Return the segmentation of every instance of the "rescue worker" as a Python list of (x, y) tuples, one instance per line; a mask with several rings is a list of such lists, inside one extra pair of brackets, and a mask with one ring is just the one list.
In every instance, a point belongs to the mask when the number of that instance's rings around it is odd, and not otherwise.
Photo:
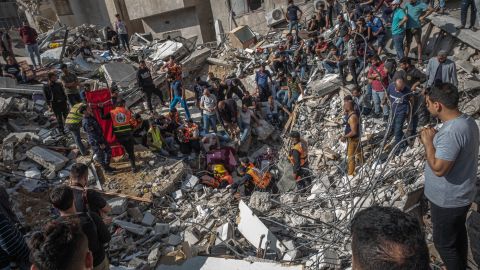
[(48, 74), (48, 80), (47, 84), (44, 84), (43, 89), (44, 94), (49, 110), (53, 112), (56, 118), (58, 126), (58, 131), (65, 135), (64, 126), (64, 121), (68, 114), (67, 96), (66, 95), (62, 85), (57, 80), (57, 76), (53, 71)]
[(250, 162), (248, 158), (240, 158), (240, 166), (237, 172), (243, 177), (234, 182), (231, 187), (231, 193), (237, 196), (243, 197), (248, 195), (252, 193), (255, 188), (263, 190), (270, 190), (273, 186), (272, 176), (270, 172), (262, 172), (260, 169), (256, 168), (254, 164)]
[(104, 169), (105, 173), (110, 174), (114, 173), (114, 168), (110, 167), (110, 162), (112, 153), (111, 149), (104, 136), (100, 125), (94, 116), (92, 110), (90, 106), (85, 106), (80, 108), (79, 113), (83, 114), (82, 126), (85, 132), (87, 133), (88, 141), (92, 148), (94, 153), (94, 156)]
[(149, 128), (147, 134), (147, 144), (150, 149), (154, 152), (158, 152), (162, 155), (167, 156), (169, 155), (168, 147), (162, 136), (160, 129), (156, 123), (152, 120), (150, 120), (149, 123)]
[(177, 133), (177, 137), (180, 143), (180, 152), (184, 155), (190, 155), (190, 159), (195, 159), (196, 153), (198, 154), (200, 152), (201, 148), (200, 142), (198, 125), (196, 124), (191, 119), (186, 121), (183, 125), (179, 127)]
[[(117, 99), (116, 107), (110, 111), (107, 115), (105, 115), (103, 109), (99, 111), (102, 119), (111, 119), (112, 121), (113, 132), (115, 135), (117, 140), (123, 147), (128, 155), (129, 160), (131, 165), (132, 172), (136, 174), (137, 170), (135, 161), (134, 148), (134, 139), (132, 134), (134, 127), (134, 122), (132, 118), (132, 114), (125, 106), (125, 101), (121, 99)], [(103, 104), (100, 104), (100, 108), (103, 108)]]
[(137, 78), (138, 86), (141, 88), (147, 103), (149, 109), (152, 114), (154, 111), (152, 104), (152, 95), (154, 94), (158, 96), (162, 104), (164, 104), (163, 97), (163, 95), (160, 89), (156, 88), (156, 87), (153, 81), (150, 70), (146, 65), (144, 60), (143, 60), (139, 62), (139, 69), (137, 72)]
[(78, 103), (73, 106), (72, 107), (66, 118), (65, 124), (67, 129), (71, 132), (75, 143), (77, 146), (79, 150), (81, 155), (83, 156), (87, 154), (86, 148), (82, 142), (80, 132), (81, 123), (83, 118), (83, 113), (81, 112), (85, 111), (87, 105), (84, 103)]
[(236, 94), (239, 99), (243, 98), (245, 92), (247, 92), (247, 91), (244, 85), (239, 78), (226, 78), (224, 81), (223, 85), (227, 86), (226, 87), (226, 97), (231, 99), (233, 94)]
[(293, 144), (289, 154), (289, 159), (292, 164), (293, 168), (293, 175), (297, 186), (297, 190), (301, 190), (308, 186), (310, 182), (310, 175), (308, 167), (308, 149), (307, 145), (305, 141), (301, 139), (299, 131), (292, 131), (289, 136), (292, 138)]
[(210, 175), (205, 175), (201, 177), (201, 183), (208, 186), (216, 189), (217, 188), (224, 188), (234, 183), (232, 176), (230, 174), (223, 164), (213, 164), (211, 165), (213, 172), (213, 177), (209, 176)]

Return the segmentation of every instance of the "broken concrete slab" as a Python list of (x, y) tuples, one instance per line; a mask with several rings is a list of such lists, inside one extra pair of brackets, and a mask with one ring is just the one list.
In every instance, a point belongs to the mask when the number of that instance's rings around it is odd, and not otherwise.
[(217, 58), (213, 58), (209, 57), (211, 58), (207, 58), (207, 63), (211, 64), (212, 65), (216, 65), (230, 68), (234, 67), (234, 65), (226, 61)]
[(126, 198), (114, 198), (107, 201), (107, 202), (111, 208), (111, 214), (115, 215), (119, 215), (125, 213), (123, 212), (127, 211), (128, 202)]
[(118, 226), (132, 233), (143, 236), (144, 235), (147, 233), (148, 229), (149, 228), (140, 225), (125, 221), (121, 220), (114, 220), (113, 223)]
[(187, 175), (186, 179), (182, 184), (182, 189), (185, 190), (190, 190), (194, 188), (199, 182), (199, 178), (197, 176), (193, 175)]
[(44, 148), (39, 146), (35, 146), (26, 152), (27, 157), (33, 160), (51, 171), (55, 172), (63, 168), (69, 160), (69, 159), (59, 153), (55, 151)]
[(7, 98), (7, 99), (0, 97), (0, 116), (5, 115), (7, 115), (11, 110), (14, 106), (14, 99), (11, 97)]
[(161, 255), (161, 251), (159, 247), (155, 247), (157, 248), (153, 248), (150, 252), (147, 259), (149, 266), (153, 268), (154, 267), (156, 266)]
[(341, 262), (340, 260), (337, 252), (333, 250), (329, 249), (325, 249), (325, 250), (319, 252), (319, 253), (315, 254), (309, 258), (305, 265), (308, 267), (311, 267), (317, 269), (341, 269)]
[(470, 74), (472, 74), (474, 72), (475, 68), (470, 62), (463, 60), (458, 60), (456, 61), (455, 62), (457, 66), (458, 66), (467, 73)]
[(460, 87), (459, 91), (463, 91), (467, 92), (480, 89), (480, 81), (470, 79), (467, 79), (463, 80), (463, 87)]
[(438, 14), (429, 16), (432, 23), (443, 30), (459, 39), (463, 42), (469, 45), (478, 50), (480, 50), (480, 35), (468, 29), (457, 30), (456, 26), (460, 25), (460, 21), (452, 16), (446, 15), (442, 15)]
[(166, 40), (166, 41), (162, 43), (158, 43), (153, 46), (154, 51), (148, 58), (152, 60), (152, 61), (167, 60), (168, 57), (173, 56), (177, 57), (178, 58), (180, 56), (184, 56), (188, 52), (186, 48), (182, 43), (171, 40)]
[(11, 132), (13, 133), (9, 133), (3, 140), (3, 142), (12, 141), (16, 143), (18, 142), (22, 142), (26, 140), (34, 140), (39, 141), (40, 139), (40, 137), (34, 133), (32, 132)]
[(167, 239), (167, 244), (171, 246), (176, 246), (180, 244), (181, 242), (182, 244), (182, 237), (178, 235), (174, 234), (171, 234)]
[(270, 193), (268, 192), (262, 192), (256, 191), (251, 195), (249, 203), (249, 207), (258, 211), (262, 213), (266, 213), (268, 211), (272, 208), (272, 203), (270, 200)]
[(190, 228), (186, 230), (185, 230), (183, 234), (184, 241), (189, 243), (192, 246), (198, 243), (201, 239), (200, 235), (199, 237), (199, 231), (194, 228)]
[(221, 226), (218, 227), (216, 231), (217, 233), (217, 238), (215, 242), (215, 245), (219, 245), (222, 241), (226, 241), (232, 238), (233, 236), (233, 228), (231, 224), (230, 223), (226, 223)]
[[(252, 211), (245, 203), (241, 200), (239, 204), (240, 215), (238, 221), (238, 229), (247, 240), (251, 244), (256, 248), (260, 248), (266, 250), (267, 248), (277, 253), (278, 257), (286, 251), (286, 248), (283, 244), (264, 224)], [(267, 242), (269, 244), (267, 247)]]
[(125, 63), (115, 62), (110, 63), (102, 65), (102, 70), (104, 71), (105, 77), (110, 86), (114, 81), (118, 86), (128, 88), (130, 84), (136, 80), (136, 71), (133, 65)]
[(14, 165), (15, 161), (14, 153), (15, 155), (14, 148), (14, 143), (10, 141), (2, 144), (2, 148), (3, 162), (5, 166), (10, 167)]
[(127, 210), (128, 215), (136, 222), (141, 222), (143, 219), (143, 215), (139, 208), (137, 207), (129, 207)]
[(206, 257), (198, 256), (187, 260), (183, 263), (179, 265), (162, 265), (157, 266), (156, 270), (193, 270), (191, 269), (200, 270), (216, 270), (220, 269), (237, 270), (246, 270), (244, 269), (253, 270), (303, 270), (304, 267), (301, 265), (287, 265), (279, 263), (274, 262), (256, 261), (242, 260), (221, 258), (211, 257)]
[(56, 63), (60, 61), (61, 55), (63, 48), (64, 47), (59, 47), (57, 48), (49, 49), (44, 52), (40, 55), (42, 62), (43, 66), (44, 65), (51, 63)]
[(463, 106), (463, 110), (460, 110), (466, 114), (471, 115), (473, 115), (480, 111), (480, 95), (478, 96), (477, 96), (471, 100), (466, 104)]
[(191, 54), (183, 60), (182, 59), (181, 64), (184, 68), (184, 70), (187, 69), (186, 71), (190, 71), (198, 68), (205, 63), (207, 59), (211, 54), (211, 49), (207, 48), (201, 48), (203, 49), (196, 50)]

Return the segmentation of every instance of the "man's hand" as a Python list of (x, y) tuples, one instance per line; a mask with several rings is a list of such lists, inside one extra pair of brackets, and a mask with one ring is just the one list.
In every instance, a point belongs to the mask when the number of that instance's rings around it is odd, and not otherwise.
[(105, 144), (101, 144), (99, 145), (102, 150), (105, 149), (106, 145)]
[(433, 143), (433, 139), (437, 131), (433, 128), (432, 127), (428, 127), (421, 130), (420, 134), (420, 138), (423, 145), (425, 145)]

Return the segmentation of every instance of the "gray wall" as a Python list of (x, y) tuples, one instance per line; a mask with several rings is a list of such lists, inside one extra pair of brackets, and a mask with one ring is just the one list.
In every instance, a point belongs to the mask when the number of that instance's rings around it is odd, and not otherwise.
[(156, 37), (161, 37), (163, 33), (171, 31), (180, 30), (184, 38), (188, 38), (197, 35), (199, 36), (199, 40), (202, 40), (201, 31), (198, 19), (196, 15), (196, 11), (194, 7), (190, 7), (179, 10), (145, 18), (142, 19), (144, 27), (146, 32), (151, 32)]
[(108, 11), (104, 1), (94, 0), (68, 0), (72, 9), (73, 15), (61, 16), (59, 17), (62, 22), (68, 25), (72, 26), (76, 26), (84, 24), (94, 24), (102, 26), (106, 26), (111, 24), (109, 17)]

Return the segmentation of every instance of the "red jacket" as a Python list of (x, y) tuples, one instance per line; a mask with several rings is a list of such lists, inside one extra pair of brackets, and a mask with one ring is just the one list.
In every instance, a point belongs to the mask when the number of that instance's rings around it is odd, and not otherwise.
[(19, 33), (21, 37), (23, 42), (27, 45), (29, 45), (36, 44), (38, 35), (36, 31), (36, 30), (29, 26), (24, 26), (20, 28)]

